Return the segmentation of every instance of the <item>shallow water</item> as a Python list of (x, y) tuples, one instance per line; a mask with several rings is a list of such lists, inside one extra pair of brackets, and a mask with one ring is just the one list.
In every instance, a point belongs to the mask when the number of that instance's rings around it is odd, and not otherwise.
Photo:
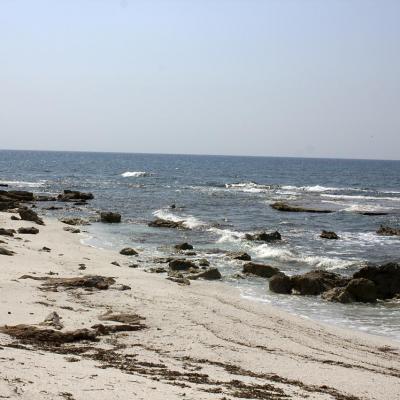
[[(90, 226), (91, 244), (101, 247), (119, 248), (128, 245), (140, 248), (144, 267), (148, 267), (154, 257), (170, 255), (174, 244), (187, 240), (194, 245), (199, 257), (205, 257), (221, 270), (227, 283), (239, 287), (243, 296), (276, 305), (303, 316), (392, 337), (400, 340), (400, 305), (395, 303), (379, 303), (375, 305), (343, 305), (328, 303), (317, 297), (283, 296), (270, 293), (265, 280), (257, 279), (236, 280), (231, 276), (240, 271), (240, 263), (227, 259), (221, 251), (232, 250), (246, 250), (255, 260), (277, 266), (290, 275), (320, 268), (345, 274), (351, 274), (366, 262), (378, 263), (400, 260), (400, 238), (376, 236), (375, 231), (382, 224), (400, 226), (400, 161), (335, 160), (278, 158), (86, 153), (0, 151), (0, 183), (7, 183), (12, 188), (25, 189), (40, 193), (56, 193), (67, 188), (94, 192), (95, 197), (88, 210), (94, 215), (99, 209), (120, 211), (123, 216), (124, 223), (116, 225), (94, 224)], [(278, 199), (302, 205), (334, 210), (332, 214), (281, 213), (268, 206)], [(245, 241), (243, 237), (246, 232), (276, 229), (282, 233), (283, 241), (278, 244), (263, 244)], [(146, 224), (156, 216), (186, 223), (187, 231), (150, 228)], [(318, 237), (322, 229), (333, 230), (342, 238), (338, 241), (323, 240)], [(358, 211), (388, 211), (386, 216), (362, 216)], [(86, 213), (78, 208), (69, 210), (71, 214)], [(54, 214), (60, 216), (66, 214), (64, 210)]]

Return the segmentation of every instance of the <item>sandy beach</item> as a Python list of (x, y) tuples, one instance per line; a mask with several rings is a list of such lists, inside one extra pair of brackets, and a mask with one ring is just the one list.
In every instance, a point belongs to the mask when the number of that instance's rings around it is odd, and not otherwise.
[[(218, 282), (193, 281), (190, 286), (182, 286), (159, 275), (128, 267), (133, 261), (140, 264), (140, 257), (127, 257), (114, 252), (93, 248), (80, 243), (85, 234), (73, 234), (62, 229), (66, 226), (57, 220), (45, 219), (45, 226), (38, 226), (31, 222), (10, 220), (11, 213), (0, 213), (0, 225), (4, 228), (16, 229), (35, 225), (40, 230), (38, 234), (17, 234), (13, 237), (1, 236), (1, 247), (15, 252), (14, 256), (0, 255), (1, 326), (0, 343), (0, 398), (43, 399), (122, 399), (128, 397), (138, 399), (239, 399), (400, 399), (400, 345), (395, 341), (325, 325), (293, 316), (267, 305), (241, 299), (237, 291)], [(69, 332), (79, 329), (100, 333), (95, 341), (77, 340), (70, 343), (53, 343), (13, 336), (4, 327), (19, 325), (60, 332)], [(103, 289), (61, 286), (57, 278), (85, 277), (89, 275), (114, 277), (115, 283)], [(43, 322), (53, 311), (61, 318), (61, 327), (53, 320), (43, 326)], [(106, 329), (134, 321), (133, 329)], [(103, 327), (93, 329), (99, 323)], [(115, 260), (120, 266), (112, 265)]]

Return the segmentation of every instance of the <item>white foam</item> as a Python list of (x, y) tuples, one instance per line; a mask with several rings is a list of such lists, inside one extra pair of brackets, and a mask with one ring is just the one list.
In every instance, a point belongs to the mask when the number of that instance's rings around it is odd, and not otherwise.
[(217, 228), (213, 227), (213, 228), (208, 229), (208, 231), (218, 235), (221, 237), (217, 240), (217, 243), (233, 242), (237, 242), (242, 240), (244, 238), (245, 234), (241, 232), (229, 230), (230, 229), (225, 229)]
[(164, 209), (161, 209), (154, 212), (153, 211), (153, 215), (164, 220), (166, 220), (174, 222), (182, 222), (184, 227), (191, 229), (193, 229), (206, 225), (206, 224), (195, 217), (193, 216), (184, 216), (182, 217), (172, 213)]
[(4, 184), (9, 185), (13, 187), (31, 187), (33, 188), (38, 187), (42, 187), (46, 185), (47, 181), (45, 180), (41, 180), (37, 182), (19, 181), (12, 181), (0, 180), (0, 184)]
[(153, 175), (153, 174), (148, 172), (142, 171), (127, 171), (123, 173), (122, 172), (121, 176), (126, 178), (127, 177), (144, 177)]
[(400, 201), (400, 197), (379, 197), (373, 196), (353, 195), (341, 195), (325, 194), (320, 195), (323, 197), (330, 198), (348, 200), (358, 199), (365, 200), (383, 200), (396, 201)]
[(227, 184), (224, 186), (228, 189), (232, 189), (251, 193), (260, 193), (264, 192), (269, 191), (275, 188), (274, 186), (268, 185), (261, 185), (254, 182), (244, 182), (240, 183)]

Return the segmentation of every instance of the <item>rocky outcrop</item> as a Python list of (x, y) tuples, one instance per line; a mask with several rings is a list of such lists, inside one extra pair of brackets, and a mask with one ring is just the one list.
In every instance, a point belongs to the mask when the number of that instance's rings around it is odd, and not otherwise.
[(363, 278), (356, 278), (358, 279), (353, 279), (344, 287), (336, 287), (327, 291), (322, 294), (322, 298), (326, 300), (331, 301), (343, 303), (360, 302), (368, 303), (372, 303), (376, 302), (377, 298), (377, 288), (373, 281)]
[(251, 256), (245, 252), (232, 252), (227, 254), (231, 259), (245, 261), (251, 261)]
[(125, 248), (120, 251), (121, 256), (122, 255), (129, 256), (134, 256), (138, 255), (138, 252), (132, 248), (128, 248), (130, 247), (126, 248)]
[(193, 250), (193, 246), (190, 244), (185, 242), (185, 243), (174, 245), (175, 249), (180, 250), (184, 250), (182, 251), (189, 250)]
[(400, 236), (400, 229), (386, 226), (382, 226), (377, 230), (377, 234), (383, 236)]
[(44, 223), (42, 219), (40, 218), (36, 212), (30, 209), (25, 208), (21, 208), (18, 210), (21, 220), (29, 221), (37, 223), (39, 225), (44, 225)]
[(291, 278), (292, 286), (293, 290), (302, 295), (318, 295), (322, 293), (335, 287), (339, 287), (344, 286), (348, 283), (349, 279), (342, 276), (334, 273), (321, 270), (314, 270), (301, 275), (296, 275)]
[(291, 212), (296, 212), (317, 213), (330, 213), (334, 212), (332, 210), (320, 209), (307, 208), (298, 206), (290, 205), (286, 203), (282, 202), (276, 202), (270, 205), (270, 206), (276, 210), (280, 211)]
[(197, 265), (192, 262), (192, 261), (181, 259), (176, 259), (169, 262), (169, 266), (170, 270), (175, 271), (186, 271), (191, 269), (196, 270), (198, 269)]
[(252, 234), (246, 234), (245, 237), (248, 240), (253, 241), (257, 241), (270, 242), (277, 241), (281, 240), (281, 234), (277, 231), (275, 231), (271, 233), (263, 232)]
[(253, 263), (254, 262), (250, 262), (243, 265), (243, 273), (255, 275), (266, 278), (269, 278), (276, 274), (280, 272), (280, 270), (279, 269), (268, 265)]
[(101, 212), (100, 215), (101, 222), (110, 223), (120, 223), (121, 221), (121, 214), (114, 212)]
[(269, 282), (269, 288), (272, 292), (280, 294), (290, 294), (292, 291), (292, 287), (293, 287), (291, 279), (286, 275), (284, 273), (280, 272), (281, 273), (274, 274), (271, 278)]
[(40, 230), (34, 227), (21, 227), (18, 229), (18, 233), (21, 234), (38, 234)]
[(68, 202), (83, 201), (95, 199), (92, 193), (87, 193), (78, 191), (68, 190), (63, 190), (65, 191), (61, 194), (56, 197), (60, 201)]
[(339, 239), (339, 237), (335, 232), (331, 231), (322, 230), (321, 234), (320, 235), (321, 238), (335, 240)]
[(155, 220), (148, 223), (149, 228), (150, 227), (167, 228), (180, 229), (187, 229), (184, 225), (184, 221), (172, 221), (159, 218), (156, 218)]

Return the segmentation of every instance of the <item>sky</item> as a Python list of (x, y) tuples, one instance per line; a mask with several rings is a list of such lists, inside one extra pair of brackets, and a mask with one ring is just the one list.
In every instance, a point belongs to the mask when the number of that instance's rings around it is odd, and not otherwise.
[(29, 149), (161, 153), (395, 159), (400, 159), (400, 0), (60, 0), (0, 0), (0, 149)]

